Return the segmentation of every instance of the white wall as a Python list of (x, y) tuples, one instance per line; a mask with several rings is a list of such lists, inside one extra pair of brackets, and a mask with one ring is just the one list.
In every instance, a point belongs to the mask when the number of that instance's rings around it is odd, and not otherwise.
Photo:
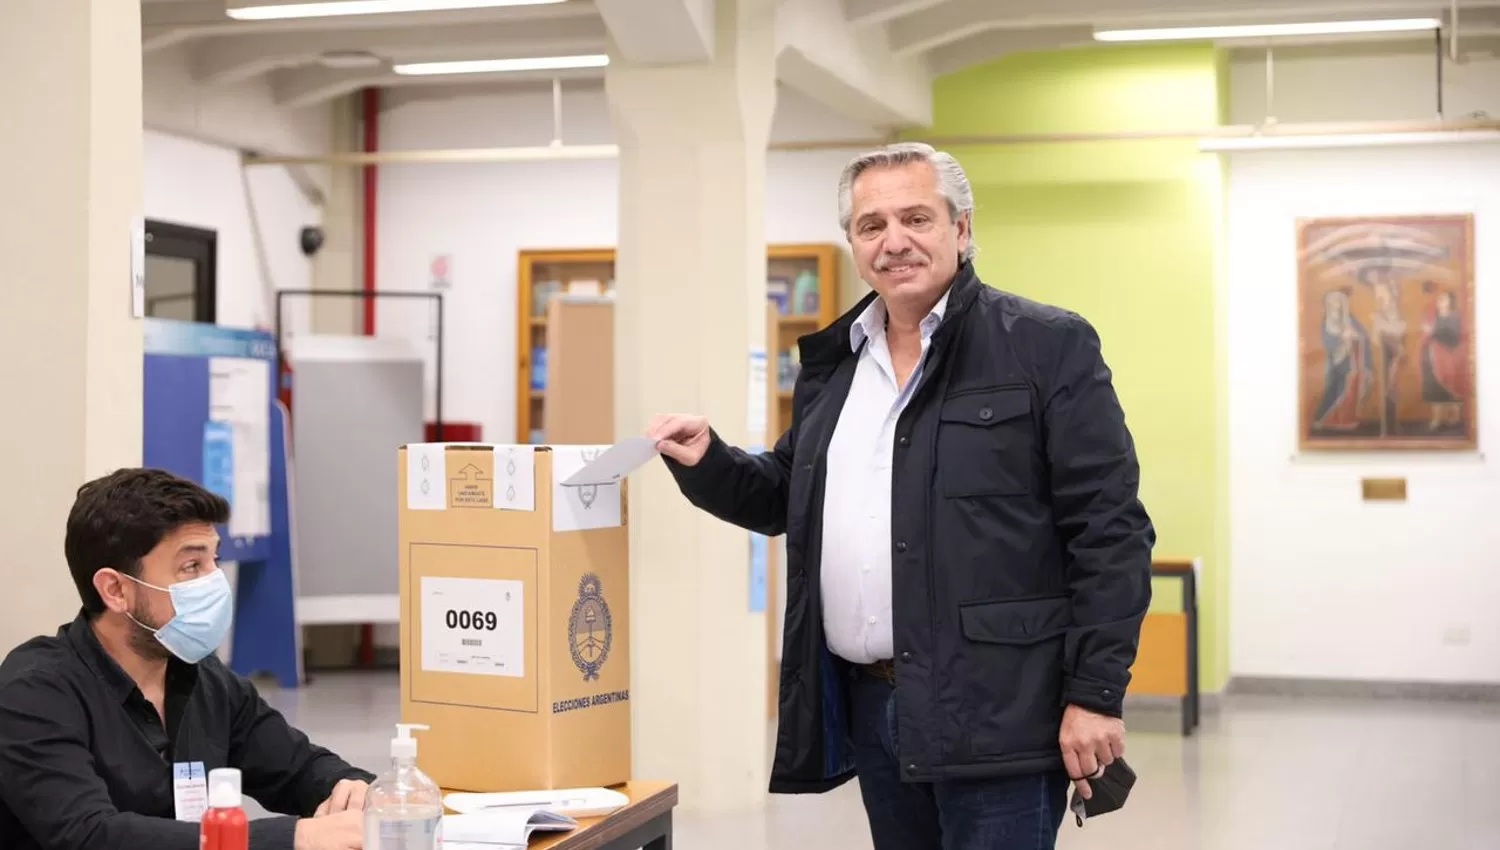
[[(291, 110), (276, 107), (266, 77), (226, 86), (205, 87), (193, 80), (187, 47), (177, 47), (151, 53), (144, 59), (145, 216), (218, 232), (218, 316), (220, 325), (272, 328), (274, 322), (272, 289), (310, 287), (312, 265), (301, 253), (297, 241), (301, 227), (320, 223), (321, 211), (305, 195), (287, 170), (278, 166), (243, 168), (239, 151), (248, 148), (291, 155), (327, 152), (332, 139), (332, 111), (326, 107)], [(299, 326), (306, 321), (307, 304), (288, 304), (287, 321)], [(313, 186), (327, 190), (327, 170), (310, 169), (306, 175)]]
[[(1231, 583), (1231, 668), (1233, 675), (1410, 681), (1500, 682), (1500, 524), (1493, 515), (1500, 502), (1500, 468), (1490, 455), (1500, 438), (1500, 349), (1486, 341), (1500, 335), (1500, 299), (1489, 297), (1500, 284), (1500, 144), (1233, 154), (1230, 163), (1228, 247), (1232, 578)], [(1473, 212), (1476, 216), (1476, 325), (1480, 454), (1367, 453), (1333, 455), (1297, 452), (1295, 220), (1298, 216)], [(1284, 120), (1359, 120), (1425, 117), (1421, 81), (1431, 77), (1430, 59), (1335, 57), (1278, 63), (1278, 115)], [(1500, 62), (1466, 65), (1449, 97), (1456, 107), (1500, 112)], [(1261, 81), (1253, 64), (1235, 64), (1233, 95), (1237, 120), (1256, 120)], [(1359, 481), (1369, 475), (1407, 478), (1409, 502), (1363, 503)]]
[[(380, 289), (427, 290), (431, 258), (444, 253), (452, 256), (452, 287), (445, 295), (445, 420), (480, 422), (486, 441), (515, 441), (516, 259), (521, 249), (611, 247), (616, 243), (618, 200), (616, 163), (611, 160), (536, 164), (385, 165), (379, 173), (377, 284)], [(393, 91), (381, 123), (382, 145), (390, 150), (546, 144), (553, 136), (552, 93), (472, 94), (457, 88), (450, 99), (414, 99)], [(769, 242), (842, 242), (837, 222), (835, 180), (851, 151), (769, 153), (766, 234)], [(772, 140), (873, 138), (874, 130), (840, 120), (795, 94), (782, 90), (772, 132)], [(613, 135), (602, 89), (564, 89), (562, 138), (569, 144), (608, 143)], [(378, 304), (377, 333), (399, 333), (427, 340), (428, 307), (387, 301)]]
[(332, 129), (332, 112), (325, 105), (288, 110), (275, 104), (268, 75), (233, 84), (205, 86), (195, 81), (191, 68), (191, 45), (181, 45), (146, 54), (143, 63), (143, 86), (144, 126), (152, 129), (232, 147), (246, 148), (287, 155), (327, 152)]
[[(1328, 122), (1394, 120), (1435, 120), (1437, 111), (1435, 59), (1430, 51), (1407, 48), (1399, 52), (1377, 53), (1368, 47), (1358, 48), (1282, 50), (1273, 55), (1273, 90), (1269, 111), (1278, 121)], [(1446, 62), (1443, 73), (1443, 110), (1451, 120), (1485, 110), (1492, 118), (1500, 113), (1500, 60), (1475, 56), (1461, 63)], [(1233, 54), (1231, 64), (1231, 110), (1234, 123), (1257, 123), (1267, 116), (1265, 52), (1256, 50)]]
[[(217, 301), (219, 325), (272, 329), (274, 321), (274, 288), (307, 289), (311, 284), (311, 262), (301, 254), (298, 242), (301, 226), (318, 224), (321, 211), (310, 203), (283, 169), (275, 168), (242, 168), (237, 151), (150, 130), (145, 134), (145, 213), (148, 218), (217, 231)], [(298, 328), (305, 322), (307, 304), (287, 304), (286, 321)]]

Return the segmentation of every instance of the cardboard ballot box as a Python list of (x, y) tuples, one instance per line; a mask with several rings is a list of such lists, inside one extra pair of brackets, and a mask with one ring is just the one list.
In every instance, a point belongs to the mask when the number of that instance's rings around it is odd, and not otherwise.
[(558, 446), (554, 447), (421, 444), (401, 448), (399, 525), (401, 624), (400, 666), (403, 722), (430, 725), (420, 738), (418, 765), (445, 789), (497, 791), (603, 786), (630, 780), (628, 533), (624, 483), (571, 488), (558, 484), (594, 458), (604, 447)]

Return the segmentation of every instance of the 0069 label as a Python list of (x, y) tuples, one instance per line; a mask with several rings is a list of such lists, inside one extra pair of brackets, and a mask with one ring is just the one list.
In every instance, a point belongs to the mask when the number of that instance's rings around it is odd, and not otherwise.
[(523, 582), (513, 580), (424, 577), (421, 581), (421, 663), (423, 671), (516, 677), (524, 677), (524, 627)]

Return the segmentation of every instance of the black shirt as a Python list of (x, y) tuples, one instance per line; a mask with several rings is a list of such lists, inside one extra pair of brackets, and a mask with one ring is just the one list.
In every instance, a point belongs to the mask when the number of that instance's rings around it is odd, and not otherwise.
[(7, 850), (198, 850), (199, 824), (175, 820), (173, 764), (201, 762), (205, 770), (229, 766), (242, 771), (244, 793), (272, 812), (287, 816), (251, 821), (251, 850), (292, 850), (297, 816), (310, 816), (342, 778), (372, 781), (374, 777), (315, 745), (261, 699), (253, 685), (212, 656), (193, 666), (172, 658), (168, 664), (163, 725), (157, 711), (99, 643), (83, 613), (53, 638), (38, 637), (13, 650), (0, 665), (0, 848)]

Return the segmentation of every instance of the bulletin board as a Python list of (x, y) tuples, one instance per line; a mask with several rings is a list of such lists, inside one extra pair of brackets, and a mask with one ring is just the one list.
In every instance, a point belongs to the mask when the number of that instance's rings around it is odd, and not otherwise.
[(220, 561), (236, 564), (235, 620), (230, 648), (230, 667), (243, 675), (271, 674), (285, 687), (297, 687), (302, 680), (300, 636), (295, 617), (295, 566), (292, 560), (285, 408), (276, 400), (277, 360), (274, 338), (270, 333), (148, 317), (144, 322), (143, 464), (178, 474), (225, 498), (231, 504), (231, 521), (221, 528)]

